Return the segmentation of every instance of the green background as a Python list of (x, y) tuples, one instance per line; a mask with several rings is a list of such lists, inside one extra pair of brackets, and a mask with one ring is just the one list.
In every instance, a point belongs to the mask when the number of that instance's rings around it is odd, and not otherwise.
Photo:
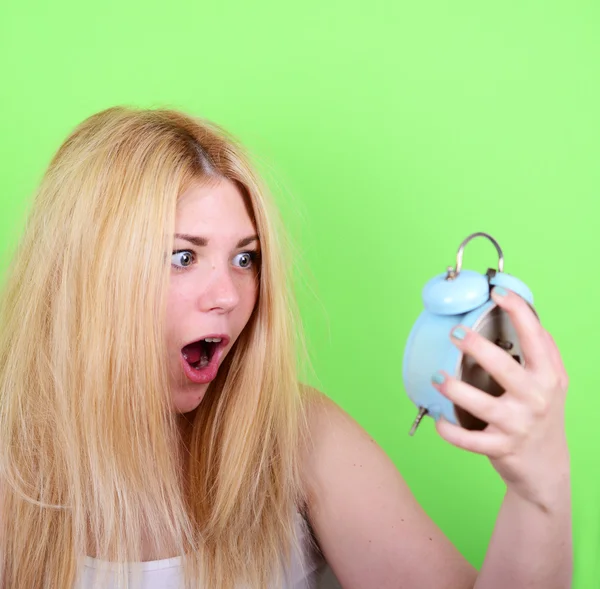
[[(474, 565), (481, 564), (504, 488), (486, 459), (453, 448), (438, 438), (429, 418), (412, 439), (406, 435), (416, 412), (406, 396), (401, 381), (401, 362), (406, 336), (421, 310), (420, 291), (425, 282), (454, 262), (457, 245), (472, 231), (489, 231), (504, 248), (507, 271), (524, 279), (533, 290), (540, 315), (560, 345), (571, 379), (568, 407), (568, 432), (572, 450), (577, 589), (596, 587), (599, 532), (598, 416), (600, 399), (597, 388), (599, 249), (596, 240), (599, 189), (600, 105), (600, 5), (591, 1), (499, 2), (426, 0), (422, 2), (314, 0), (292, 3), (274, 1), (151, 2), (106, 0), (101, 5), (61, 0), (50, 3), (2, 3), (0, 19), (0, 271), (22, 229), (29, 198), (51, 156), (73, 126), (92, 113), (116, 104), (175, 107), (215, 120), (239, 136), (252, 150), (279, 200), (296, 245), (298, 289), (313, 365), (311, 381), (342, 405), (379, 441), (404, 475), (422, 505)], [(482, 271), (495, 263), (495, 249), (482, 239), (467, 246), (465, 267)]]

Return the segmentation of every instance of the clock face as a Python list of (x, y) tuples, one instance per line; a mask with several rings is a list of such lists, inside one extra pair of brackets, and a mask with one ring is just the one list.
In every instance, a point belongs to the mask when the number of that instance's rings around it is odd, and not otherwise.
[[(511, 355), (515, 361), (524, 364), (522, 352), (515, 328), (508, 314), (497, 306), (493, 306), (480, 317), (473, 326), (474, 330), (490, 341), (501, 347)], [(505, 391), (492, 376), (483, 369), (472, 357), (462, 355), (457, 376), (464, 382), (496, 397), (501, 396)], [(474, 430), (483, 430), (488, 424), (474, 416), (460, 407), (455, 405), (455, 412), (458, 422), (467, 429)]]

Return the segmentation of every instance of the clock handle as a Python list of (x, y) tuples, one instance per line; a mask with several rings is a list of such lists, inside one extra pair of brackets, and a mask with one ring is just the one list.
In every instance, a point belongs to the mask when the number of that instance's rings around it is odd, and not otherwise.
[(456, 266), (454, 269), (452, 266), (448, 267), (446, 280), (454, 280), (459, 274), (462, 268), (463, 255), (465, 247), (470, 241), (476, 237), (485, 237), (493, 243), (498, 253), (499, 258), (498, 261), (498, 272), (503, 272), (504, 266), (504, 257), (502, 249), (496, 240), (489, 234), (482, 232), (478, 232), (470, 235), (460, 244), (457, 254), (456, 261)]

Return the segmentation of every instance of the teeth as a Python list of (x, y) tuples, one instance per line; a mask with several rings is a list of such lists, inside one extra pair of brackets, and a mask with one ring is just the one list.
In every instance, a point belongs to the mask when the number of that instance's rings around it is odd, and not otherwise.
[(203, 340), (209, 343), (219, 343), (223, 340), (220, 338), (206, 338)]

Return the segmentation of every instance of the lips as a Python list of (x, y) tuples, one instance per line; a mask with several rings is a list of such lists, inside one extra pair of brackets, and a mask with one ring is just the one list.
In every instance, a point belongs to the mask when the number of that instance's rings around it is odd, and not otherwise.
[(205, 336), (184, 346), (181, 351), (181, 355), (182, 363), (185, 375), (191, 382), (199, 384), (205, 384), (210, 382), (216, 378), (221, 359), (226, 348), (229, 342), (229, 337), (223, 334), (215, 334)]

